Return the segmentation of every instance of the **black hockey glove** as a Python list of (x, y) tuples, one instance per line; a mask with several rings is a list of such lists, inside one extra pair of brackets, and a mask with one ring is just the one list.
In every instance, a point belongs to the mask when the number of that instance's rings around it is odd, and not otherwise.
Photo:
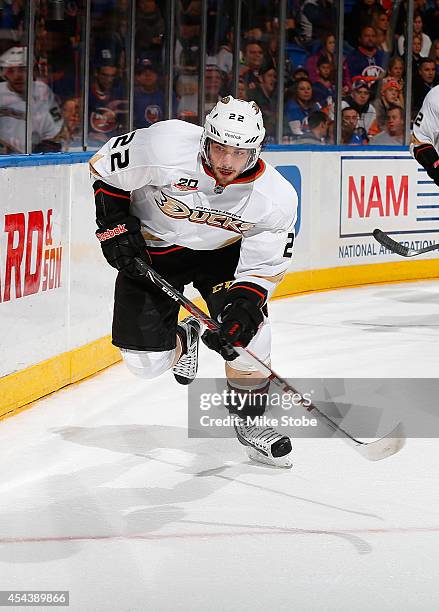
[(99, 179), (95, 181), (93, 185), (96, 209), (96, 220), (99, 228), (96, 232), (105, 258), (111, 266), (132, 278), (137, 278), (142, 275), (138, 270), (135, 263), (135, 257), (138, 257), (150, 265), (151, 261), (144, 238), (140, 230), (141, 225), (138, 218), (129, 214), (130, 210), (131, 194), (127, 191), (110, 185)]
[(135, 258), (138, 257), (151, 266), (151, 261), (144, 238), (140, 230), (141, 225), (139, 219), (134, 216), (128, 215), (119, 221), (106, 227), (96, 231), (96, 235), (100, 242), (103, 253), (105, 258), (110, 265), (131, 278), (137, 278), (144, 275), (136, 268)]
[(439, 158), (438, 154), (435, 149), (431, 144), (423, 144), (413, 148), (413, 154), (415, 158), (427, 171), (428, 176), (434, 181), (437, 186), (439, 186)]
[(238, 357), (238, 353), (231, 347), (236, 343), (244, 347), (248, 345), (257, 332), (264, 318), (262, 308), (266, 302), (267, 294), (265, 290), (258, 285), (244, 282), (232, 286), (229, 290), (224, 306), (218, 318), (220, 329), (215, 331), (206, 330), (201, 338), (208, 348), (220, 353), (225, 360), (230, 361)]

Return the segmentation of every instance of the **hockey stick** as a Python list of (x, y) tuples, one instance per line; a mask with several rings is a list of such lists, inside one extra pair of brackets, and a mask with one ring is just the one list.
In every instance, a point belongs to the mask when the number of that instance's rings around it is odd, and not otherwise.
[(416, 249), (411, 249), (397, 242), (391, 238), (385, 233), (378, 229), (374, 229), (373, 234), (374, 238), (387, 249), (399, 255), (406, 257), (412, 257), (426, 253), (435, 250), (439, 249), (439, 244), (431, 245), (418, 250)]
[[(404, 446), (405, 438), (401, 422), (384, 437), (371, 442), (360, 441), (342, 428), (313, 404), (305, 406), (302, 399), (302, 405), (308, 411), (315, 411), (319, 419), (334, 431), (340, 434), (354, 443), (355, 447), (363, 456), (372, 461), (381, 460), (398, 452)], [(139, 258), (135, 258), (137, 269), (155, 285), (201, 322), (210, 330), (219, 330), (219, 324), (160, 276), (155, 270)], [(301, 396), (299, 392), (263, 362), (251, 351), (239, 345), (232, 345), (237, 353), (251, 359), (256, 367), (272, 382), (285, 393), (297, 394)]]

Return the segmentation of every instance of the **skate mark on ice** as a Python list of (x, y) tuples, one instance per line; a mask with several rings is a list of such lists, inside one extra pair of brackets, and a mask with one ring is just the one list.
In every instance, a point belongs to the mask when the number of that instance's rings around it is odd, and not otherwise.
[(254, 529), (259, 534), (266, 534), (305, 535), (318, 535), (333, 536), (345, 540), (354, 547), (359, 554), (369, 554), (373, 551), (373, 547), (367, 542), (355, 534), (332, 530), (306, 529), (273, 526), (267, 525), (216, 522), (204, 521), (195, 521), (188, 519), (182, 519), (179, 523), (220, 527), (226, 527), (250, 530), (244, 533), (254, 533)]

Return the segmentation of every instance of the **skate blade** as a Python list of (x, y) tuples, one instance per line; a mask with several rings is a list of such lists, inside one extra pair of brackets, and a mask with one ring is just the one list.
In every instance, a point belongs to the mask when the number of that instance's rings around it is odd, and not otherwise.
[(282, 457), (274, 458), (266, 456), (253, 448), (247, 447), (246, 451), (249, 458), (257, 463), (268, 465), (272, 467), (287, 469), (291, 469), (293, 465), (291, 458), (287, 455)]

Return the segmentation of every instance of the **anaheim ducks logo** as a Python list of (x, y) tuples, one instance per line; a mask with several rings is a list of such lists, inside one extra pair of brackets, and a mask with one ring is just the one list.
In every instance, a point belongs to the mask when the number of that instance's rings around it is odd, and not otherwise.
[(156, 203), (163, 213), (168, 216), (174, 218), (186, 218), (190, 215), (191, 211), (185, 204), (174, 198), (166, 195), (161, 191), (161, 199), (159, 200), (156, 199)]
[(155, 199), (157, 205), (166, 216), (176, 219), (186, 219), (193, 223), (204, 224), (240, 234), (255, 227), (255, 223), (246, 222), (226, 214), (225, 213), (211, 212), (200, 210), (192, 210), (184, 203), (168, 195), (161, 191), (161, 195), (160, 200)]

